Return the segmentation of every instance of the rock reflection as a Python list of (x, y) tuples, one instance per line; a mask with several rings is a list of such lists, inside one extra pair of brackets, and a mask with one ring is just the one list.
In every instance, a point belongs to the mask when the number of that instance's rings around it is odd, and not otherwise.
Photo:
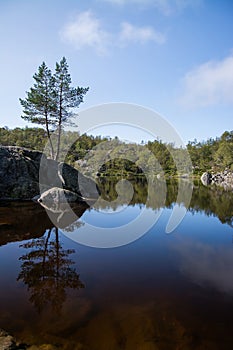
[(67, 288), (76, 289), (84, 288), (84, 284), (80, 280), (79, 276), (74, 267), (73, 269), (74, 262), (69, 257), (72, 253), (76, 253), (74, 249), (63, 249), (62, 245), (59, 240), (59, 233), (57, 228), (51, 228), (42, 238), (34, 239), (19, 246), (30, 251), (19, 258), (22, 262), (21, 269), (17, 281), (23, 281), (25, 285), (27, 285), (30, 295), (29, 299), (34, 305), (38, 312), (40, 312), (47, 306), (51, 306), (53, 311), (57, 313), (61, 312), (62, 306), (66, 299), (66, 292)]
[(72, 228), (77, 221), (89, 207), (89, 205), (84, 202), (70, 203), (61, 203), (57, 202), (59, 203), (50, 203), (44, 204), (46, 203), (40, 203), (41, 206), (45, 208), (48, 215), (50, 219), (56, 227), (61, 228), (61, 229), (66, 228), (70, 231), (72, 231)]
[(76, 227), (84, 225), (79, 219), (89, 207), (85, 202), (71, 204), (71, 209), (69, 208), (70, 215), (66, 213), (60, 205), (57, 212), (51, 212), (50, 216), (47, 215), (45, 208), (38, 203), (32, 202), (10, 202), (6, 203), (2, 202), (0, 205), (0, 246), (10, 243), (42, 237), (46, 230), (51, 229), (55, 226), (62, 228), (67, 226), (67, 230), (73, 231)]
[(6, 203), (2, 202), (0, 205), (0, 246), (11, 242), (22, 241), (27, 239), (38, 238), (42, 236), (46, 230), (52, 228), (53, 226), (46, 213), (43, 207), (36, 203), (32, 202), (10, 202)]

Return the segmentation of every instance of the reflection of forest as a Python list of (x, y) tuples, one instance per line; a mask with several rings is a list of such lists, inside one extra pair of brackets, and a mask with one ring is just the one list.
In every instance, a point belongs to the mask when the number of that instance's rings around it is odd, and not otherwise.
[[(140, 204), (145, 204), (149, 207), (155, 209), (163, 207), (171, 208), (177, 201), (178, 187), (182, 195), (179, 197), (185, 199), (188, 192), (193, 185), (192, 198), (188, 208), (188, 210), (194, 213), (197, 212), (204, 212), (207, 216), (212, 215), (217, 216), (222, 223), (227, 223), (232, 226), (233, 222), (233, 194), (231, 191), (227, 191), (220, 187), (215, 186), (207, 187), (203, 186), (199, 180), (193, 184), (187, 180), (179, 180), (181, 181), (171, 180), (166, 182), (156, 179), (151, 180), (151, 184), (148, 192), (148, 181), (145, 177), (133, 178), (129, 180), (133, 186), (134, 190), (134, 195), (129, 205)], [(99, 186), (101, 190), (101, 196), (108, 200), (113, 200), (117, 198), (116, 185), (119, 180), (118, 178), (106, 178), (99, 178)], [(166, 198), (163, 196), (165, 191)], [(177, 203), (181, 205), (185, 203)]]
[(74, 263), (68, 256), (76, 251), (72, 249), (64, 250), (59, 240), (58, 228), (53, 228), (48, 230), (44, 236), (40, 238), (31, 240), (19, 246), (29, 251), (20, 258), (22, 262), (21, 269), (17, 280), (22, 280), (28, 287), (30, 294), (30, 300), (34, 305), (38, 312), (43, 311), (44, 307), (50, 305), (54, 312), (59, 312), (66, 299), (66, 288), (79, 289), (84, 287), (83, 283), (80, 281), (79, 276), (76, 271), (72, 266)]

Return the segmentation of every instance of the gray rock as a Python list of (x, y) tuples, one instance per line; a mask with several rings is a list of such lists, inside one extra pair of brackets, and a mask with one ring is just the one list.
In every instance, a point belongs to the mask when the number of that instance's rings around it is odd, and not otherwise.
[(68, 190), (59, 188), (58, 187), (54, 187), (50, 189), (41, 194), (41, 195), (38, 200), (41, 203), (47, 204), (48, 203), (57, 203), (76, 202), (80, 197), (78, 194)]
[(41, 202), (40, 204), (45, 208), (50, 220), (56, 227), (64, 229), (65, 228), (69, 230), (70, 231), (72, 231), (71, 227), (72, 227), (76, 228), (82, 226), (83, 224), (79, 219), (83, 214), (87, 208), (89, 208), (88, 204), (86, 202), (76, 201), (78, 202), (70, 203), (64, 203), (58, 202), (60, 203), (52, 202)]
[(48, 159), (44, 155), (39, 165), (39, 177), (40, 185), (41, 183), (40, 189), (46, 188), (58, 187), (62, 188), (64, 184), (64, 182), (60, 177), (58, 173), (58, 167), (59, 163), (52, 159)]
[(29, 199), (33, 197), (39, 193), (39, 166), (41, 154), (40, 152), (33, 151), (29, 151), (25, 149), (17, 147), (6, 147), (0, 146), (0, 198), (5, 199)]
[(212, 174), (211, 174), (207, 172), (203, 173), (201, 177), (201, 180), (204, 185), (208, 185), (213, 184), (224, 187), (227, 190), (232, 190), (233, 188), (233, 172), (228, 170), (225, 170), (225, 171)]
[(204, 172), (201, 177), (201, 181), (203, 185), (207, 186), (207, 185), (211, 184), (212, 179), (212, 175), (208, 172)]
[[(97, 199), (99, 195), (99, 191), (94, 181), (84, 176), (77, 170), (65, 163), (59, 163), (51, 159), (48, 159), (43, 153), (36, 151), (32, 151), (24, 148), (13, 146), (0, 146), (0, 199), (3, 200), (29, 200), (34, 198), (38, 198), (38, 195), (52, 188), (62, 188), (74, 192), (80, 197), (93, 199)], [(62, 195), (56, 196), (53, 190), (50, 196), (54, 200), (58, 199), (62, 200)], [(68, 191), (66, 197), (68, 201), (74, 201), (74, 195), (68, 194)], [(57, 193), (64, 193), (58, 191)]]
[(91, 179), (81, 174), (79, 171), (65, 163), (60, 163), (58, 166), (58, 175), (64, 184), (63, 187), (79, 194), (79, 196), (85, 199), (96, 199), (100, 196), (100, 192), (95, 182)]

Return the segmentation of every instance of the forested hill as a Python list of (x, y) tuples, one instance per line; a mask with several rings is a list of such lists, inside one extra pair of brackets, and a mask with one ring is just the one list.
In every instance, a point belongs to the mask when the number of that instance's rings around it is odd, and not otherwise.
[[(134, 163), (126, 160), (117, 160), (117, 154), (122, 152), (123, 148), (130, 152), (130, 144), (125, 148), (122, 146), (125, 144), (116, 137), (112, 143), (112, 149), (108, 150), (115, 154), (115, 160), (108, 162), (102, 171), (106, 173), (112, 174), (123, 170), (127, 172), (140, 173), (140, 168), (146, 169), (147, 165), (151, 163), (153, 157), (148, 157), (148, 151), (146, 158), (145, 146), (153, 154), (160, 164), (164, 172), (168, 174), (176, 174), (177, 170), (171, 155), (171, 149), (178, 153), (182, 160), (182, 149), (175, 149), (172, 144), (167, 145), (157, 140), (148, 142), (147, 144), (138, 146), (137, 156)], [(219, 171), (227, 169), (233, 170), (233, 131), (225, 131), (221, 136), (214, 139), (212, 138), (202, 142), (193, 141), (188, 143), (187, 146), (191, 159), (194, 173), (199, 174), (205, 171)], [(4, 127), (0, 129), (0, 145), (7, 146), (14, 145), (42, 151), (47, 141), (45, 129), (39, 128), (20, 128), (10, 129)], [(71, 149), (66, 160), (71, 163), (81, 160), (87, 155), (89, 151), (103, 141), (107, 141), (109, 139), (99, 136), (95, 137), (84, 134), (79, 137)], [(95, 152), (93, 152), (93, 164), (97, 161)], [(61, 144), (61, 149), (65, 149), (65, 144)], [(63, 143), (66, 143), (66, 138), (63, 138)], [(66, 137), (69, 138), (69, 133)], [(127, 153), (125, 155), (127, 160)]]

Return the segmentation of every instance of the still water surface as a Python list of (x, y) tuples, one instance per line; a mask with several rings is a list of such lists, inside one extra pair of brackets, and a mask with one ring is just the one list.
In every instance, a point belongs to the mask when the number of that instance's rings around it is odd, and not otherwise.
[[(158, 222), (144, 235), (133, 243), (116, 248), (106, 249), (91, 248), (74, 241), (87, 223), (101, 227), (118, 227), (137, 217), (142, 210), (160, 210), (156, 197), (146, 204), (146, 182), (133, 181), (134, 194), (130, 204), (103, 208), (90, 208), (84, 204), (76, 206), (76, 214), (81, 218), (67, 230), (54, 228), (43, 207), (36, 203), (0, 203), (0, 326), (15, 335), (20, 341), (30, 344), (51, 344), (62, 349), (119, 350), (144, 349), (148, 350), (159, 349), (233, 349), (233, 242), (232, 238), (233, 208), (233, 194), (216, 187), (207, 188), (196, 182), (194, 187), (192, 199), (185, 218), (172, 234), (165, 234), (165, 228), (176, 198), (177, 190), (177, 182), (167, 184), (166, 202)], [(115, 181), (103, 180), (102, 186), (105, 190), (105, 199), (115, 198)]]

